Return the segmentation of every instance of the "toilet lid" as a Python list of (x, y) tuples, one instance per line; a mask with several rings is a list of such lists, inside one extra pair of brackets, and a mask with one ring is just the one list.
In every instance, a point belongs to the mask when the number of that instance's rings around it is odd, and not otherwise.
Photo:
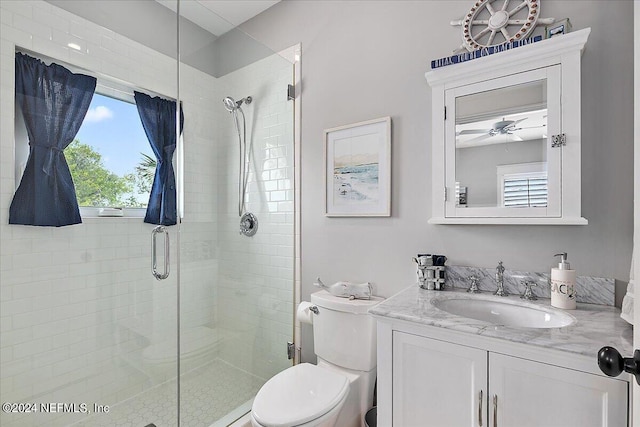
[(334, 408), (345, 396), (349, 388), (349, 383), (346, 377), (318, 366), (307, 363), (303, 363), (282, 371), (266, 382), (255, 397), (252, 409), (252, 413), (256, 421), (266, 427), (279, 427), (300, 425), (320, 417)]

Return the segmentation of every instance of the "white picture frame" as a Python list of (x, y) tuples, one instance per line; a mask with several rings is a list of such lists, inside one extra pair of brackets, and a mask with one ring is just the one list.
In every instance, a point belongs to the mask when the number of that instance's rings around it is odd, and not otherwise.
[(391, 117), (380, 118), (324, 130), (325, 176), (325, 215), (329, 217), (387, 217), (391, 215)]

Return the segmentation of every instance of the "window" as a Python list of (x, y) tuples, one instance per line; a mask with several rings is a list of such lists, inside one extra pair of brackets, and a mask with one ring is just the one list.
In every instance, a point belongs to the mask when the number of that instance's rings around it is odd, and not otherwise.
[[(64, 151), (73, 179), (81, 215), (85, 217), (96, 216), (144, 216), (155, 171), (156, 160), (142, 125), (133, 96), (134, 88), (99, 76), (96, 89), (90, 107), (79, 131), (74, 140)], [(17, 189), (22, 177), (29, 153), (28, 136), (20, 108), (16, 103), (15, 110), (15, 181)], [(41, 57), (45, 63), (55, 62), (66, 67), (75, 73), (94, 74), (59, 61)]]
[(106, 207), (127, 208), (146, 208), (155, 170), (155, 158), (141, 123), (135, 104), (96, 93), (93, 97), (88, 113), (73, 143), (64, 150), (74, 181), (78, 203), (81, 208), (102, 208)]
[(548, 189), (546, 163), (525, 163), (523, 164), (503, 165), (497, 166), (498, 182), (498, 189), (501, 199), (501, 207), (547, 207)]

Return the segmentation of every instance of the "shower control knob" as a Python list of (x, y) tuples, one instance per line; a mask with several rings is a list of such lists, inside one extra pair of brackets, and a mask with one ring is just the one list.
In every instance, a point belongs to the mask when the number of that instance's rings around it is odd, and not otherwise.
[(615, 377), (619, 375), (624, 371), (634, 375), (638, 384), (640, 385), (640, 350), (636, 349), (634, 352), (634, 356), (630, 358), (623, 358), (616, 348), (605, 346), (598, 351), (598, 364), (602, 372), (609, 376)]
[(257, 218), (254, 214), (246, 212), (242, 216), (240, 222), (240, 233), (246, 236), (252, 236), (256, 234), (258, 227), (258, 222)]

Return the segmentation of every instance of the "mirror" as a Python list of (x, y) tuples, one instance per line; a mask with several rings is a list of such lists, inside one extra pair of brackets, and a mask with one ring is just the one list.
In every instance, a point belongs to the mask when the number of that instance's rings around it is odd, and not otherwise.
[(547, 207), (548, 188), (547, 181), (547, 80), (543, 79), (457, 97), (455, 101), (455, 193), (456, 207), (485, 207), (516, 208)]

